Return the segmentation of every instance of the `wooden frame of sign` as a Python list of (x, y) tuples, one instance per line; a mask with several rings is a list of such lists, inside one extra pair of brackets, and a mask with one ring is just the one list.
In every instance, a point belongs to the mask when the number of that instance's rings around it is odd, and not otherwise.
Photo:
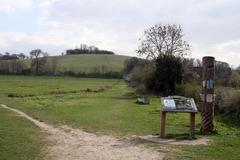
[(160, 119), (160, 137), (163, 138), (165, 137), (165, 131), (166, 117), (166, 113), (170, 112), (175, 113), (189, 113), (190, 115), (190, 135), (193, 136), (195, 132), (195, 115), (198, 111), (195, 103), (193, 98), (187, 98), (179, 96), (171, 96), (167, 97), (163, 97), (161, 98), (162, 108)]

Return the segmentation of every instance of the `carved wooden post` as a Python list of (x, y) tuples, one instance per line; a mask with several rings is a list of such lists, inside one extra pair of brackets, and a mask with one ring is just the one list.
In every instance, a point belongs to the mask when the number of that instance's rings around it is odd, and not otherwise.
[(160, 138), (164, 138), (165, 136), (165, 130), (166, 116), (166, 112), (162, 111), (161, 112), (161, 117), (160, 130)]
[(214, 57), (203, 57), (203, 62), (202, 80), (203, 78), (202, 85), (202, 108), (201, 114), (202, 118), (201, 129), (201, 133), (204, 134), (208, 134), (208, 133), (213, 131), (214, 127), (213, 121), (214, 113), (214, 108), (213, 104), (214, 100), (214, 85), (215, 67), (215, 61)]

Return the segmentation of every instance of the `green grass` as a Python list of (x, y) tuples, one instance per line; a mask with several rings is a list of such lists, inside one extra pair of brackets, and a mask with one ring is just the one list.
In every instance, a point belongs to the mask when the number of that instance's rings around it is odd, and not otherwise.
[[(57, 63), (57, 71), (62, 72), (66, 71), (79, 72), (85, 72), (87, 73), (92, 72), (96, 72), (97, 69), (102, 69), (104, 66), (107, 71), (120, 72), (123, 70), (125, 60), (126, 60), (131, 57), (119, 55), (89, 55), (85, 54), (87, 55), (72, 55), (58, 56), (54, 56), (48, 57), (48, 61), (50, 64), (54, 61), (58, 62)], [(30, 62), (29, 60), (25, 60), (26, 64), (29, 64), (26, 66), (30, 67)]]
[(42, 159), (42, 153), (44, 145), (45, 140), (43, 140), (43, 133), (41, 133), (40, 129), (36, 127), (31, 123), (23, 118), (18, 116), (14, 113), (0, 107), (0, 160), (25, 160)]
[[(160, 99), (155, 97), (151, 97), (151, 104), (143, 106), (135, 103), (136, 97), (131, 88), (127, 87), (123, 80), (113, 79), (97, 79), (81, 78), (59, 77), (48, 77), (0, 76), (0, 102), (19, 109), (36, 118), (54, 125), (59, 125), (66, 124), (70, 126), (101, 134), (126, 135), (138, 135), (159, 134), (159, 113), (161, 109), (160, 104)], [(239, 159), (240, 149), (239, 127), (233, 125), (229, 122), (223, 121), (222, 117), (217, 117), (215, 123), (219, 134), (206, 137), (212, 140), (212, 145), (208, 146), (183, 146), (179, 147), (175, 146), (167, 146), (173, 149), (168, 152), (167, 159), (223, 159)], [(183, 138), (188, 138), (189, 120), (189, 114), (167, 114), (167, 125), (166, 132), (168, 137)], [(200, 124), (200, 115), (198, 114), (196, 118), (197, 130), (199, 130)], [(196, 138), (203, 137), (197, 134)], [(9, 98), (8, 95), (15, 95)]]
[[(4, 76), (0, 78), (1, 89), (0, 98), (1, 102), (20, 109), (37, 118), (53, 124), (67, 124), (76, 127), (84, 128), (89, 131), (98, 132), (102, 132), (112, 134), (137, 134), (141, 135), (148, 134), (155, 134), (159, 132), (159, 99), (154, 98), (151, 106), (142, 106), (135, 103), (136, 98), (131, 89), (126, 86), (123, 80), (105, 79), (72, 78), (54, 77), (30, 77)], [(97, 93), (93, 92), (84, 92), (88, 88), (92, 90), (97, 90), (100, 88), (106, 88), (105, 91)], [(11, 98), (7, 95), (12, 94), (20, 97)], [(64, 94), (57, 94), (58, 92)]]
[(211, 140), (210, 145), (204, 146), (200, 145), (194, 146), (174, 146), (174, 148), (175, 152), (171, 152), (167, 155), (166, 159), (173, 160), (177, 159), (192, 160), (239, 160), (240, 148), (239, 149), (240, 144), (240, 140), (239, 138), (240, 134), (240, 130), (239, 126), (234, 125), (232, 121), (226, 121), (222, 119), (226, 118), (219, 115), (215, 117), (215, 129), (216, 127), (218, 133), (213, 135), (203, 136)]
[(59, 62), (59, 70), (63, 70), (80, 71), (78, 70), (89, 72), (94, 71), (94, 68), (103, 66), (103, 65), (112, 70), (113, 71), (119, 72), (123, 69), (124, 63), (125, 60), (129, 58), (130, 57), (125, 56), (115, 55), (66, 55), (68, 56), (52, 57), (50, 58), (56, 58)]
[[(152, 96), (150, 105), (143, 106), (135, 103), (137, 98), (133, 92), (122, 80), (114, 79), (98, 79), (80, 78), (58, 77), (35, 77), (13, 76), (2, 76), (0, 79), (1, 88), (0, 99), (1, 102), (24, 111), (38, 119), (54, 124), (67, 124), (76, 127), (82, 128), (92, 132), (102, 132), (105, 134), (115, 134), (119, 135), (134, 134), (138, 135), (155, 134), (159, 134), (160, 108), (160, 99)], [(172, 114), (167, 117), (168, 128), (167, 128), (169, 135), (175, 134), (175, 136), (188, 132), (189, 114), (182, 114), (181, 118), (178, 118), (178, 114)], [(107, 88), (102, 92), (85, 92), (88, 88), (91, 90), (97, 90), (100, 88)], [(16, 97), (8, 97), (8, 95), (13, 95)]]

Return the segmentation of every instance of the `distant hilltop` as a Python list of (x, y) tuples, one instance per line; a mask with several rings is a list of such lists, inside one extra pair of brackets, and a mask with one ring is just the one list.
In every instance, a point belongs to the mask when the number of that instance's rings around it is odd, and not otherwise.
[(86, 44), (81, 44), (79, 48), (77, 47), (74, 49), (70, 49), (66, 51), (66, 54), (69, 55), (84, 54), (105, 54), (114, 55), (115, 53), (111, 51), (104, 50), (100, 50), (98, 47), (85, 45)]

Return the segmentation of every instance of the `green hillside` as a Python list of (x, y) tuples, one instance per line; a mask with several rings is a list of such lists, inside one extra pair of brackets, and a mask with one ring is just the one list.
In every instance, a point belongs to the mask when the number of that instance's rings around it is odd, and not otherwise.
[(56, 61), (57, 65), (57, 71), (70, 71), (77, 72), (81, 71), (86, 72), (92, 72), (100, 68), (105, 68), (110, 71), (120, 72), (123, 68), (124, 61), (129, 58), (128, 56), (114, 55), (89, 55), (85, 54), (87, 55), (71, 55), (59, 56), (55, 56), (49, 57), (48, 62), (51, 63), (54, 61)]
[[(81, 54), (77, 55), (73, 55), (55, 56), (50, 56), (46, 57), (46, 62), (43, 58), (42, 61), (38, 63), (42, 64), (39, 66), (41, 75), (65, 75), (81, 77), (95, 77), (121, 78), (123, 71), (125, 61), (131, 57), (127, 56), (117, 55), (97, 54)], [(24, 60), (0, 60), (0, 74), (25, 74), (23, 75), (35, 74), (34, 68), (31, 68), (31, 59), (26, 59)]]

